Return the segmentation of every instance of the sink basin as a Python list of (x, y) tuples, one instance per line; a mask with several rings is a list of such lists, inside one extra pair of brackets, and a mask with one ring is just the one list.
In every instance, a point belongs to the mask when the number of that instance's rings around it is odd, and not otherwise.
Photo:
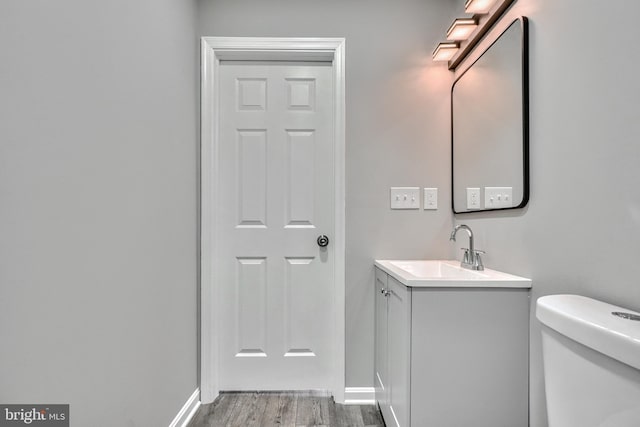
[(531, 288), (531, 280), (505, 273), (489, 269), (481, 271), (476, 271), (462, 268), (459, 261), (443, 260), (376, 260), (374, 264), (406, 286), (415, 287), (485, 287), (508, 288)]
[(408, 273), (416, 277), (431, 278), (435, 278), (448, 280), (460, 278), (474, 280), (488, 276), (482, 272), (465, 269), (460, 267), (458, 262), (454, 264), (448, 261), (419, 261), (388, 261), (392, 266)]

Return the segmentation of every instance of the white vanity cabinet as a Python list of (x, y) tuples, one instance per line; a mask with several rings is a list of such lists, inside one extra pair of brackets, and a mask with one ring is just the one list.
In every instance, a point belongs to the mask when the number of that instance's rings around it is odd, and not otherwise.
[(488, 286), (444, 286), (438, 282), (427, 286), (406, 286), (397, 275), (388, 273), (377, 266), (375, 270), (376, 303), (375, 312), (375, 372), (374, 376), (376, 399), (388, 427), (454, 427), (463, 426), (486, 427), (528, 427), (529, 285), (512, 287)]

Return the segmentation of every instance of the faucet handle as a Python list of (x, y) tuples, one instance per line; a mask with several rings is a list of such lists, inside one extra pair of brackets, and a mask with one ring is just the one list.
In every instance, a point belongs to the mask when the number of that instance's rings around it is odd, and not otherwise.
[(461, 262), (462, 262), (463, 265), (467, 265), (471, 264), (471, 259), (470, 250), (467, 248), (459, 248), (464, 251), (463, 257)]
[(482, 261), (481, 254), (485, 254), (487, 252), (480, 250), (474, 250), (474, 270), (480, 270), (480, 271), (484, 270), (484, 266)]
[[(486, 254), (486, 252), (482, 250), (473, 249), (475, 250), (473, 252), (476, 254)], [(465, 248), (463, 247), (459, 249), (465, 251), (465, 253), (469, 253), (470, 252), (469, 248)]]

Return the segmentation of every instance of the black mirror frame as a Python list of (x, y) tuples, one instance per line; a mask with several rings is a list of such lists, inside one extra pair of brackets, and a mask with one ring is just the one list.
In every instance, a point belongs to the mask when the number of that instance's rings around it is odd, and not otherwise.
[[(515, 20), (501, 33), (495, 39), (475, 61), (456, 79), (452, 85), (450, 93), (451, 104), (450, 108), (451, 116), (450, 130), (451, 134), (451, 206), (454, 214), (462, 214), (519, 209), (524, 208), (528, 203), (530, 194), (529, 145), (529, 48), (528, 17), (521, 16)], [(505, 208), (491, 209), (483, 209), (464, 211), (455, 211), (454, 184), (454, 161), (453, 157), (454, 143), (453, 91), (456, 84), (466, 73), (500, 38), (517, 20), (521, 23), (522, 29), (522, 73), (523, 117), (523, 196), (520, 205)]]

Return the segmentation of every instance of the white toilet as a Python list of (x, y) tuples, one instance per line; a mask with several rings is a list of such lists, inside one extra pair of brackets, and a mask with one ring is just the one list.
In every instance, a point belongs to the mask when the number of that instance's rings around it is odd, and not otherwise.
[[(536, 316), (542, 325), (542, 339), (545, 385), (549, 427), (640, 427), (640, 421), (640, 313), (577, 295), (551, 295), (542, 297), (537, 300)], [(623, 313), (621, 317), (611, 314), (614, 312)], [(629, 319), (636, 316), (638, 320)]]

